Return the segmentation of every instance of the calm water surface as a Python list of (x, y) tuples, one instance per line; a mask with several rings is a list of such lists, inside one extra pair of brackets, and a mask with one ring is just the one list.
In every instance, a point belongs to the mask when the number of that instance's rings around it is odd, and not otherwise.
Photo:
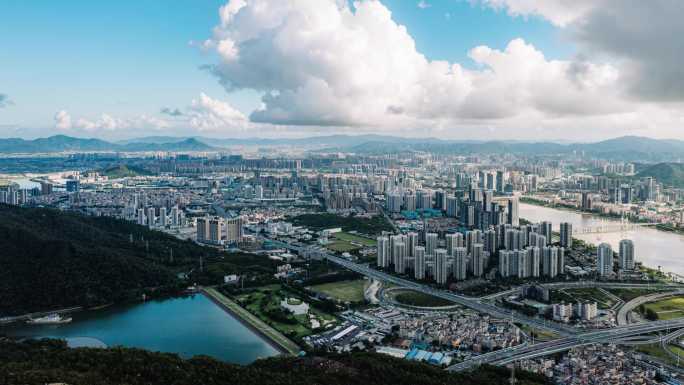
[[(636, 260), (642, 262), (647, 266), (654, 268), (661, 266), (664, 271), (673, 272), (684, 275), (684, 235), (666, 232), (646, 227), (642, 227), (632, 231), (598, 234), (589, 234), (575, 235), (575, 237), (584, 241), (596, 244), (604, 242), (611, 244), (614, 251), (618, 251), (620, 239), (631, 239), (634, 243)], [(545, 220), (552, 221), (554, 230), (558, 232), (561, 222), (571, 222), (574, 228), (597, 226), (609, 223), (617, 223), (621, 221), (598, 217), (588, 214), (582, 214), (575, 212), (521, 203), (519, 207), (519, 216), (532, 222), (539, 222)]]
[(119, 306), (101, 310), (73, 314), (73, 323), (63, 325), (36, 325), (16, 324), (9, 326), (0, 326), (0, 334), (31, 337), (49, 337), (66, 339), (71, 346), (113, 346), (118, 345), (141, 348), (156, 351), (176, 353), (183, 357), (187, 358), (197, 355), (206, 355), (232, 363), (247, 364), (257, 359), (279, 354), (274, 348), (253, 332), (202, 295), (195, 295), (190, 297), (178, 298), (125, 306)]

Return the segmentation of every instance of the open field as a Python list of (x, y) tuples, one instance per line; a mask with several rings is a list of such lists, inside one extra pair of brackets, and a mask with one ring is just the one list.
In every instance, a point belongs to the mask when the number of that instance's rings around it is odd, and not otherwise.
[(367, 238), (344, 232), (340, 232), (333, 235), (336, 239), (349, 242), (354, 242), (369, 247), (376, 246), (376, 241), (372, 239)]
[(360, 249), (360, 247), (352, 244), (351, 243), (346, 241), (336, 240), (326, 245), (325, 247), (332, 251), (343, 253), (344, 252), (349, 252), (354, 251)]
[(422, 307), (439, 307), (456, 305), (453, 302), (426, 294), (410, 290), (398, 290), (391, 293), (395, 301), (402, 304), (411, 306)]
[(343, 281), (323, 284), (310, 287), (308, 289), (325, 294), (343, 302), (360, 302), (364, 300), (364, 289), (368, 281), (362, 279), (349, 281)]
[(332, 234), (330, 243), (326, 246), (329, 250), (342, 253), (345, 252), (351, 252), (366, 247), (372, 247), (376, 245), (376, 241), (371, 239), (344, 232)]
[(555, 290), (551, 292), (551, 302), (554, 303), (561, 302), (572, 303), (589, 301), (591, 302), (596, 301), (599, 308), (604, 309), (609, 308), (615, 304), (615, 301), (597, 288), (582, 288), (580, 289), (573, 289)]
[(644, 305), (645, 309), (650, 309), (654, 311), (658, 316), (658, 320), (667, 320), (671, 319), (684, 317), (684, 297), (680, 296), (661, 300), (656, 302), (648, 303)]

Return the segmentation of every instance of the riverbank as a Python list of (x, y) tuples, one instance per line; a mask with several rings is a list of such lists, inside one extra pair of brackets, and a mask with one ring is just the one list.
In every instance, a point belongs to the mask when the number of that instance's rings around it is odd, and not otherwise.
[(26, 321), (32, 318), (38, 318), (43, 317), (54, 314), (63, 315), (81, 311), (84, 309), (79, 306), (74, 307), (56, 310), (50, 311), (46, 311), (29, 313), (17, 316), (8, 317), (0, 318), (0, 325), (9, 324), (22, 321)]
[(273, 347), (283, 354), (296, 355), (302, 350), (293, 342), (276, 330), (246, 310), (214, 288), (209, 287), (207, 288), (202, 288), (202, 293), (216, 304), (222, 309), (232, 315), (244, 325), (261, 336)]
[[(571, 212), (582, 215), (591, 215), (603, 219), (619, 221), (623, 219), (623, 217), (597, 212), (590, 211), (590, 212), (580, 210), (573, 206), (551, 203), (536, 199), (527, 197), (520, 198), (520, 203), (555, 209)], [(651, 227), (664, 232), (669, 232), (679, 234), (684, 234), (684, 228), (674, 227), (663, 222)], [(624, 217), (627, 222), (637, 224), (649, 222), (645, 220), (636, 220), (630, 216)]]

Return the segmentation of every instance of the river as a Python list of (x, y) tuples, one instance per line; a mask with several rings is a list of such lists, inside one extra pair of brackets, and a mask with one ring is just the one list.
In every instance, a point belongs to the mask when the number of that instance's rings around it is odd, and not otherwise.
[(176, 353), (185, 358), (189, 358), (196, 355), (207, 355), (223, 361), (240, 364), (248, 364), (259, 358), (277, 355), (278, 351), (268, 343), (229, 314), (224, 311), (203, 295), (194, 296), (147, 302), (133, 305), (115, 306), (101, 310), (80, 312), (72, 315), (74, 319), (72, 323), (61, 325), (38, 325), (16, 324), (0, 327), (0, 335), (42, 338), (46, 337), (66, 339), (70, 346), (76, 347), (81, 346), (96, 347), (121, 345), (121, 346), (141, 348), (153, 351)]
[[(661, 267), (665, 271), (684, 275), (684, 235), (662, 231), (646, 227), (640, 227), (632, 231), (611, 233), (574, 235), (574, 237), (590, 243), (597, 244), (604, 242), (611, 244), (614, 251), (618, 251), (620, 239), (631, 239), (634, 243), (636, 261), (641, 262), (646, 266), (654, 268)], [(551, 221), (555, 232), (559, 230), (561, 221), (572, 223), (573, 229), (604, 225), (610, 223), (619, 223), (621, 221), (599, 217), (589, 214), (581, 214), (577, 212), (521, 203), (519, 207), (519, 216), (532, 222)]]

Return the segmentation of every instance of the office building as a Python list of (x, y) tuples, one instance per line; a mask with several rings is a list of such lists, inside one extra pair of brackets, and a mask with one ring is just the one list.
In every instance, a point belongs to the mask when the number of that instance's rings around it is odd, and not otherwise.
[(391, 258), (389, 238), (385, 236), (377, 237), (377, 241), (376, 246), (377, 247), (376, 254), (377, 266), (380, 268), (385, 268), (389, 267)]
[(231, 244), (235, 244), (241, 242), (244, 236), (244, 232), (243, 228), (244, 224), (244, 221), (242, 217), (238, 216), (233, 218), (227, 219), (225, 221), (226, 239), (226, 243)]
[(626, 239), (622, 239), (619, 244), (619, 268), (622, 270), (633, 270), (635, 266), (634, 251), (634, 245), (632, 240)]
[(519, 203), (517, 198), (511, 198), (508, 202), (508, 216), (507, 223), (513, 226), (519, 226)]
[(613, 252), (610, 244), (605, 243), (601, 243), (598, 247), (597, 252), (597, 271), (600, 276), (603, 277), (607, 276), (613, 273)]
[(426, 262), (425, 247), (421, 246), (416, 246), (414, 252), (414, 276), (416, 280), (421, 280), (425, 278), (426, 266)]
[(467, 253), (467, 249), (464, 247), (457, 247), (454, 249), (453, 264), (453, 273), (454, 279), (459, 281), (467, 279), (467, 260), (468, 258)]
[(572, 236), (572, 224), (567, 222), (564, 222), (560, 224), (560, 245), (565, 248), (571, 248), (573, 239)]
[(438, 284), (442, 285), (446, 284), (448, 276), (447, 251), (441, 248), (435, 250), (435, 280)]
[(438, 246), (438, 234), (434, 233), (427, 233), (426, 236), (426, 243), (425, 241), (426, 249), (426, 255), (433, 256)]

